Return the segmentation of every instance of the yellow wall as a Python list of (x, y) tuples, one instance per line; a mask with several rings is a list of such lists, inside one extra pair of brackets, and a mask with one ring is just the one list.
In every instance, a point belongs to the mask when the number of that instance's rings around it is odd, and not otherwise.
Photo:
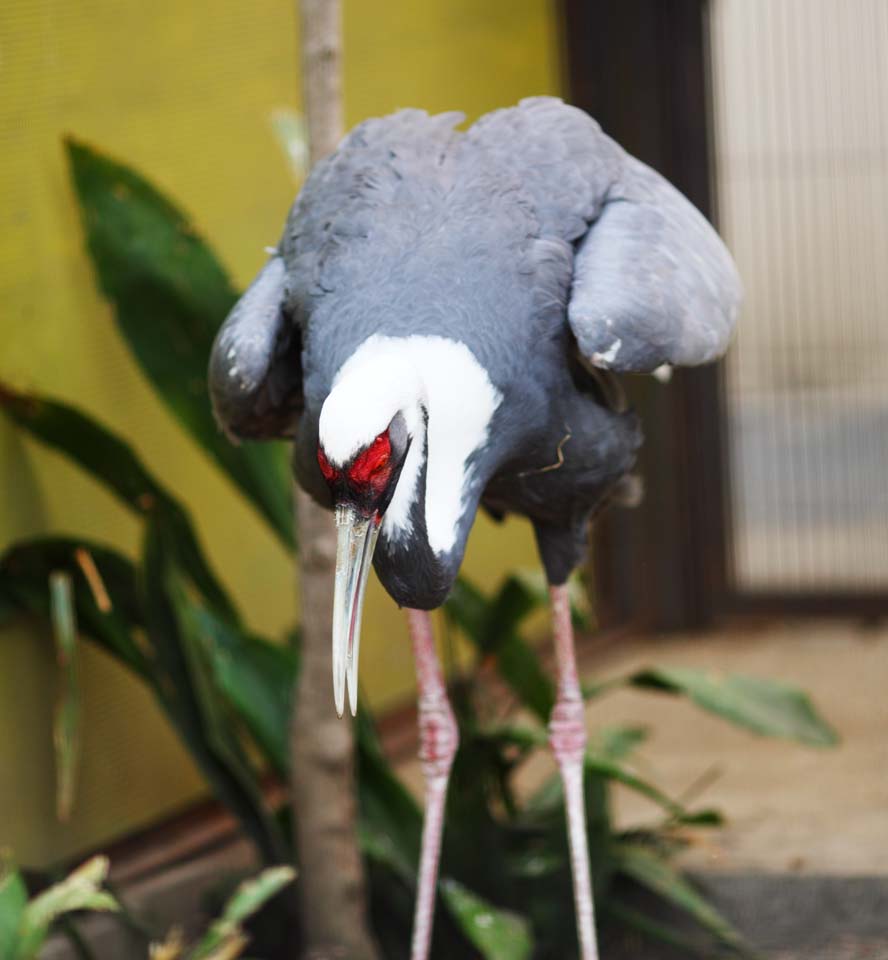
[[(134, 164), (186, 206), (242, 284), (264, 260), (263, 247), (276, 241), (294, 189), (268, 121), (275, 107), (298, 108), (297, 39), (292, 0), (202, 2), (113, 0), (18, 0), (0, 6), (0, 379), (72, 399), (128, 437), (154, 470), (192, 506), (204, 544), (255, 627), (277, 635), (295, 616), (289, 564), (274, 540), (160, 407), (114, 332), (108, 308), (95, 292), (63, 163), (60, 136), (68, 130)], [(87, 650), (84, 656), (84, 756), (75, 815), (68, 826), (54, 822), (50, 716), (55, 678), (46, 638), (19, 624), (0, 635), (0, 846), (11, 845), (28, 864), (45, 863), (101, 842), (180, 806), (202, 790), (201, 782), (146, 695), (102, 654)], [(546, 0), (383, 0), (346, 2), (346, 103), (348, 124), (407, 105), (436, 110), (461, 108), (471, 117), (531, 93), (558, 92), (554, 6)], [(83, 534), (134, 550), (139, 530), (129, 515), (72, 468), (0, 423), (0, 545), (46, 530)], [(362, 673), (374, 704), (385, 705), (409, 692), (412, 668), (399, 615), (374, 583), (365, 620)], [(471, 542), (467, 568), (481, 583), (494, 583), (506, 566), (535, 562), (528, 529), (519, 523), (491, 533), (485, 521)]]

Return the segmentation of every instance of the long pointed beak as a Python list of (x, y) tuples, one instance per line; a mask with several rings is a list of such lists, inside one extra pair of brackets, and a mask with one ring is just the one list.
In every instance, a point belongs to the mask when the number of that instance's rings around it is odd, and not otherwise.
[(338, 535), (333, 616), (332, 648), (334, 699), (337, 712), (341, 718), (344, 711), (345, 690), (347, 686), (351, 715), (356, 715), (358, 692), (358, 670), (361, 616), (365, 590), (379, 529), (378, 514), (367, 518), (361, 517), (351, 506), (337, 505), (335, 515)]

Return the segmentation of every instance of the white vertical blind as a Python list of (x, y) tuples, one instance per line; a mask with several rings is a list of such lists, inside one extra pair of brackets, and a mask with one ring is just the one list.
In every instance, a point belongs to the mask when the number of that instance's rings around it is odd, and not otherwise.
[(714, 0), (712, 23), (713, 98), (720, 226), (739, 263), (747, 294), (739, 332), (727, 364), (735, 580), (740, 590), (888, 589), (888, 0)]

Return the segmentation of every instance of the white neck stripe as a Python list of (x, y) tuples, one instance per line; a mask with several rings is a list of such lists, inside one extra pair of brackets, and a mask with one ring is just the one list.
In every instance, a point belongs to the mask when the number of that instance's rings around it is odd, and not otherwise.
[[(330, 461), (341, 466), (385, 429), (398, 411), (403, 414), (412, 442), (396, 489), (384, 519), (382, 533), (388, 539), (399, 540), (412, 533), (411, 508), (415, 501), (424, 454), (427, 462), (425, 517), (430, 547), (439, 555), (453, 548), (471, 479), (470, 456), (487, 443), (490, 421), (502, 398), (482, 366), (465, 344), (444, 337), (415, 335), (401, 338), (373, 335), (362, 343), (336, 374), (332, 389), (322, 409), (319, 425), (319, 438)], [(423, 410), (429, 419), (426, 431)]]

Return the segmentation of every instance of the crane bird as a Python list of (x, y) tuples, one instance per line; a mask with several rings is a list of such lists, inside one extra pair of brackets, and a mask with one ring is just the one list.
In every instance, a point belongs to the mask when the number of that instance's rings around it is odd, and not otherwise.
[(652, 373), (665, 366), (706, 364), (725, 352), (742, 294), (733, 261), (710, 224), (674, 187), (611, 140), (587, 114), (554, 98), (536, 97), (486, 115), (465, 131), (456, 130), (464, 115), (408, 109), (360, 124), (312, 172), (292, 207), (277, 249), (222, 325), (210, 359), (210, 389), (217, 419), (230, 436), (245, 438), (293, 437), (296, 480), (320, 503), (333, 508), (338, 535), (332, 649), (335, 709), (356, 711), (361, 608), (371, 562), (387, 592), (406, 611), (417, 669), (420, 752), (426, 783), (426, 807), (412, 945), (412, 960), (426, 960), (430, 945), (446, 788), (459, 737), (434, 647), (429, 611), (441, 605), (455, 581), (478, 506), (530, 519), (550, 588), (558, 683), (548, 736), (564, 782), (579, 945), (584, 960), (597, 957), (582, 785), (585, 730), (566, 583), (584, 553), (588, 519), (617, 490), (633, 464), (641, 438), (637, 418), (621, 401), (615, 372)]

